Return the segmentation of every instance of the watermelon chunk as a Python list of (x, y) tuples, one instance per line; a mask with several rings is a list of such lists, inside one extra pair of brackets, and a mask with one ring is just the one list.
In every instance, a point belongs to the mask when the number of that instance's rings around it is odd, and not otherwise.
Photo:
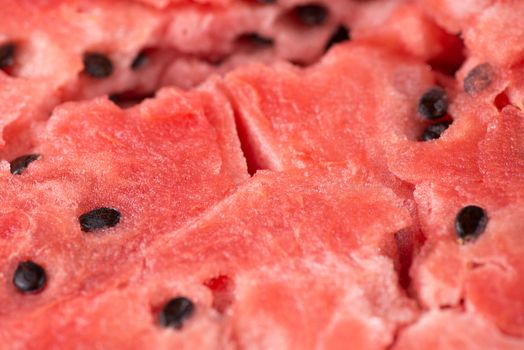
[[(14, 313), (6, 321), (0, 332), (1, 342), (17, 342), (22, 346), (36, 343), (67, 347), (73, 339), (78, 344), (93, 344), (138, 347), (142, 345), (220, 348), (235, 345), (243, 347), (254, 341), (269, 346), (296, 347), (333, 346), (349, 328), (361, 334), (356, 340), (361, 348), (375, 348), (377, 341), (384, 346), (392, 342), (397, 327), (412, 321), (417, 313), (416, 305), (402, 294), (390, 256), (395, 254), (394, 233), (412, 224), (409, 214), (392, 191), (379, 184), (370, 184), (341, 166), (283, 173), (261, 172), (196, 221), (147, 245), (135, 256), (138, 264), (128, 263), (120, 268), (119, 278), (98, 276), (98, 289), (83, 289), (81, 293), (73, 293), (62, 303), (52, 303), (21, 313)], [(158, 324), (158, 313), (164, 303), (176, 295), (187, 296), (196, 303), (196, 311), (183, 327), (183, 334), (163, 329)], [(317, 328), (324, 329), (322, 338), (312, 333), (305, 337), (299, 334)], [(50, 276), (60, 273), (58, 267), (49, 265)], [(89, 311), (78, 320), (77, 313), (88, 305)], [(204, 336), (191, 336), (204, 328), (209, 330)], [(214, 264), (202, 264), (202, 257), (213, 260)], [(28, 332), (26, 327), (34, 323), (40, 326)], [(91, 322), (105, 326), (83, 327)], [(42, 293), (50, 293), (57, 287), (51, 287)], [(267, 305), (262, 309), (257, 306), (262, 301)], [(54, 284), (60, 283), (55, 276)]]
[[(137, 263), (130, 256), (158, 237), (183, 225), (232, 192), (247, 176), (245, 165), (235, 133), (231, 111), (220, 94), (205, 91), (213, 86), (209, 85), (194, 93), (185, 93), (172, 89), (160, 92), (159, 97), (132, 109), (122, 110), (106, 99), (99, 99), (89, 102), (64, 104), (56, 110), (43, 132), (35, 142), (33, 153), (40, 156), (18, 175), (12, 175), (6, 162), (2, 162), (2, 226), (5, 230), (1, 235), (0, 256), (9, 273), (0, 275), (1, 284), (7, 287), (0, 292), (0, 298), (5, 304), (0, 313), (4, 315), (31, 309), (56, 299), (60, 295), (96, 288), (96, 281), (112, 276), (112, 283), (117, 284), (126, 278), (124, 271), (117, 279), (114, 274), (128, 264)], [(29, 300), (14, 289), (10, 277), (19, 262), (25, 259), (37, 259), (48, 270), (50, 280), (47, 292)], [(79, 216), (96, 208), (116, 208), (121, 217), (116, 227), (85, 233), (79, 222)]]
[(0, 154), (2, 158), (11, 160), (21, 155), (32, 147), (33, 132), (38, 130), (39, 122), (47, 119), (53, 108), (59, 101), (57, 94), (49, 90), (46, 82), (42, 80), (38, 81), (37, 80), (17, 79), (10, 77), (0, 71), (0, 140)]
[(519, 1), (381, 0), (370, 1), (140, 0), (23, 1), (4, 3), (0, 17), (0, 221), (0, 344), (9, 349), (36, 348), (338, 349), (482, 348), (517, 349), (524, 347), (524, 241), (524, 81), (520, 18), (524, 8)]
[[(352, 255), (349, 259), (328, 257), (323, 260), (307, 260), (303, 262), (290, 261), (282, 266), (268, 267), (239, 276), (236, 288), (239, 302), (235, 303), (231, 311), (231, 321), (233, 329), (233, 335), (241, 348), (246, 348), (253, 344), (259, 344), (268, 348), (297, 348), (310, 349), (315, 348), (338, 349), (343, 344), (352, 344), (353, 348), (364, 349), (384, 348), (393, 342), (395, 330), (413, 320), (417, 313), (413, 302), (401, 295), (396, 284), (396, 277), (390, 262), (382, 258), (364, 258)], [(269, 335), (265, 330), (273, 329)], [(265, 308), (260, 308), (259, 304), (264, 304)]]
[[(304, 256), (325, 250), (342, 254), (363, 250), (394, 257), (396, 253), (395, 233), (411, 226), (412, 222), (407, 206), (393, 191), (379, 183), (367, 183), (365, 174), (352, 175), (352, 170), (338, 166), (289, 171), (284, 173), (264, 172), (257, 173), (251, 180), (197, 221), (181, 231), (176, 244), (162, 260), (155, 247), (152, 254), (164, 264), (171, 258), (172, 249), (179, 251), (178, 258), (193, 262), (196, 256), (207, 256), (215, 262), (213, 268), (218, 270), (221, 262), (244, 267), (257, 266), (265, 261), (270, 262), (279, 256), (286, 257)], [(157, 244), (161, 246), (173, 245), (173, 236), (167, 236)], [(198, 246), (188, 237), (198, 238)]]
[(522, 348), (524, 344), (521, 339), (517, 339), (503, 334), (491, 324), (476, 315), (472, 313), (463, 313), (453, 310), (447, 310), (445, 311), (431, 311), (424, 315), (413, 325), (400, 334), (398, 341), (393, 349), (418, 349), (422, 348), (430, 350), (433, 349), (468, 349), (472, 350), (482, 348), (517, 350)]
[[(96, 295), (83, 295), (51, 305), (45, 309), (4, 323), (0, 333), (1, 342), (31, 349), (40, 346), (51, 347), (88, 346), (138, 348), (149, 346), (157, 348), (174, 347), (185, 349), (203, 348), (207, 349), (242, 348), (254, 343), (270, 347), (276, 346), (280, 348), (315, 347), (336, 348), (339, 341), (350, 341), (361, 349), (384, 347), (393, 340), (394, 329), (413, 320), (417, 313), (412, 302), (402, 295), (395, 283), (395, 275), (389, 262), (383, 258), (337, 257), (329, 255), (322, 260), (302, 259), (267, 266), (262, 269), (245, 271), (236, 278), (235, 295), (240, 299), (222, 316), (213, 308), (211, 291), (196, 281), (185, 281), (180, 277), (175, 281), (164, 276), (144, 280), (139, 283), (108, 290)], [(160, 327), (158, 323), (158, 308), (175, 294), (189, 296), (196, 304), (195, 314), (185, 322), (180, 332)], [(389, 287), (382, 289), (384, 281)], [(323, 336), (317, 337), (315, 332), (320, 332)], [(264, 309), (257, 306), (261, 303), (265, 305)], [(301, 305), (309, 305), (305, 310)]]
[[(524, 5), (519, 1), (509, 4), (497, 3), (481, 12), (471, 26), (466, 29), (464, 34), (466, 42), (471, 51), (473, 56), (478, 57), (502, 66), (508, 67), (517, 63), (521, 63), (523, 58), (524, 47), (519, 39), (523, 29), (520, 25), (510, 26), (504, 24), (513, 23), (524, 13)], [(504, 18), (504, 21), (500, 21), (499, 18)]]
[(418, 2), (430, 16), (434, 17), (437, 23), (447, 30), (453, 33), (458, 33), (463, 29), (474, 21), (476, 16), (495, 2), (494, 0), (464, 0), (460, 1), (448, 0), (418, 0)]

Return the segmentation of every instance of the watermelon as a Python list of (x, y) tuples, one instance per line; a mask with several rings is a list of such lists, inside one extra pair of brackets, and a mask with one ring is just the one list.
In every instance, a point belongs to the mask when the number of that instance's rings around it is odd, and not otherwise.
[(422, 348), (427, 349), (475, 349), (482, 348), (515, 350), (522, 348), (522, 342), (514, 338), (501, 335), (497, 328), (491, 324), (473, 314), (461, 312), (457, 310), (443, 310), (441, 311), (430, 311), (425, 315), (414, 325), (401, 334), (394, 349), (418, 349)]
[[(350, 329), (363, 334), (358, 338), (359, 348), (373, 348), (377, 342), (387, 345), (393, 339), (395, 328), (413, 320), (417, 313), (415, 303), (407, 298), (400, 289), (390, 256), (396, 254), (394, 234), (411, 224), (409, 213), (391, 190), (379, 184), (374, 185), (343, 167), (332, 166), (328, 168), (313, 169), (307, 173), (299, 171), (285, 173), (261, 172), (198, 220), (169, 234), (143, 249), (130, 262), (113, 268), (118, 269), (120, 278), (97, 276), (97, 286), (106, 286), (97, 292), (83, 285), (72, 298), (77, 301), (58, 304), (40, 312), (35, 312), (19, 317), (15, 314), (0, 332), (1, 341), (18, 343), (22, 347), (30, 347), (30, 342), (68, 347), (72, 341), (89, 346), (91, 339), (100, 339), (100, 346), (128, 347), (132, 344), (191, 347), (196, 346), (220, 348), (231, 342), (245, 348), (254, 342), (262, 346), (296, 348), (325, 344), (331, 346)], [(187, 342), (175, 333), (163, 331), (154, 320), (163, 304), (178, 293), (187, 296), (197, 303), (198, 313), (187, 321), (188, 336), (196, 339)], [(82, 305), (92, 305), (89, 313), (82, 316), (84, 323), (108, 322), (108, 328), (98, 327), (85, 329), (75, 315)], [(301, 328), (304, 332), (312, 327), (327, 327), (321, 340), (313, 333), (306, 338), (294, 331)], [(134, 338), (123, 337), (118, 329), (141, 335)], [(25, 332), (24, 327), (33, 323), (41, 325), (39, 329)], [(210, 328), (205, 337), (198, 334), (203, 327)], [(61, 340), (54, 338), (53, 334), (68, 334)], [(213, 261), (210, 265), (201, 263), (204, 257)], [(140, 316), (114, 317), (136, 312)], [(303, 285), (309, 285), (313, 288), (304, 294)], [(56, 318), (57, 322), (40, 322), (50, 318)], [(380, 287), (384, 280), (388, 280), (386, 289)], [(270, 323), (274, 333), (265, 332)], [(267, 308), (258, 308), (259, 303), (267, 304)], [(260, 218), (274, 218), (261, 223)], [(81, 333), (91, 334), (86, 340)], [(63, 281), (69, 288), (72, 281)], [(372, 210), (374, 216), (364, 215)], [(309, 310), (302, 310), (305, 302)], [(289, 189), (279, 194), (281, 188)]]
[[(7, 305), (1, 310), (4, 315), (45, 304), (54, 298), (55, 293), (66, 295), (96, 286), (95, 281), (112, 274), (108, 268), (115, 259), (123, 259), (163, 234), (183, 225), (232, 192), (247, 176), (244, 160), (235, 134), (231, 110), (227, 108), (219, 94), (211, 94), (203, 86), (201, 91), (187, 94), (174, 90), (161, 91), (157, 99), (124, 111), (105, 98), (92, 101), (64, 104), (57, 109), (37, 139), (33, 140), (35, 158), (17, 171), (19, 175), (12, 175), (14, 162), (2, 164), (3, 199), (1, 226), (3, 230), (0, 254), (2, 260), (12, 273), (21, 259), (38, 258), (48, 270), (52, 266), (65, 266), (51, 277), (54, 282), (47, 295), (51, 298), (34, 298), (34, 306), (12, 288), (2, 290), (0, 297)], [(107, 229), (114, 233), (98, 235), (95, 224), (94, 232), (82, 233), (87, 228), (79, 220), (80, 216), (99, 208), (114, 208), (122, 218)], [(11, 279), (8, 274), (1, 274), (2, 285), (9, 285)], [(157, 215), (164, 218), (153, 223), (147, 218)], [(128, 243), (122, 244), (118, 230), (127, 237)], [(66, 262), (73, 257), (75, 261), (74, 266)], [(89, 268), (96, 262), (100, 269)], [(19, 303), (12, 300), (19, 297)], [(133, 192), (131, 196), (122, 195)]]
[(524, 81), (519, 19), (524, 9), (519, 1), (381, 0), (370, 1), (328, 0), (117, 0), (27, 1), (5, 2), (0, 15), (0, 223), (0, 342), (5, 349), (85, 348), (148, 349), (180, 348), (185, 349), (524, 349), (524, 219)]

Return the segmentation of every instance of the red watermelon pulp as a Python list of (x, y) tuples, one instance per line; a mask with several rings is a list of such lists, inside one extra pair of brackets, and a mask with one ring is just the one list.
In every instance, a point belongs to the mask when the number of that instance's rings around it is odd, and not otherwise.
[(0, 17), (0, 303), (0, 349), (524, 349), (524, 131), (523, 26), (518, 23), (524, 8), (518, 1), (360, 0), (94, 0), (4, 1)]

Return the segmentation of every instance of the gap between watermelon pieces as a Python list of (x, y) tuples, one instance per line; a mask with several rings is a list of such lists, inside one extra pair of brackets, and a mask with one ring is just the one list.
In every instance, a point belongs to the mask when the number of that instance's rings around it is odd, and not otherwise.
[[(201, 1), (170, 1), (143, 0), (144, 4), (134, 1), (79, 0), (46, 2), (24, 0), (5, 3), (0, 14), (1, 31), (0, 42), (15, 45), (14, 64), (4, 69), (30, 91), (34, 89), (31, 84), (42, 84), (48, 92), (42, 102), (46, 106), (31, 105), (31, 113), (16, 118), (12, 115), (0, 116), (3, 128), (14, 125), (2, 135), (7, 144), (0, 153), (4, 158), (13, 159), (31, 148), (31, 135), (39, 121), (46, 120), (52, 108), (62, 102), (112, 95), (134, 98), (153, 94), (161, 86), (174, 85), (184, 88), (194, 87), (216, 73), (222, 74), (251, 62), (271, 63), (282, 59), (309, 65), (321, 58), (332, 35), (342, 25), (349, 29), (351, 38), (388, 47), (393, 50), (405, 52), (421, 60), (435, 62), (442, 66), (456, 65), (455, 50), (460, 41), (437, 26), (414, 4), (384, 0), (369, 2), (354, 2), (343, 0), (318, 2), (327, 9), (329, 15), (325, 25), (306, 29), (290, 20), (297, 2), (284, 0), (272, 5), (262, 5), (254, 1), (216, 2), (206, 5)], [(86, 53), (100, 53), (112, 62), (111, 74), (105, 79), (92, 78), (84, 72), (83, 58)], [(254, 33), (272, 40), (274, 44), (267, 47), (257, 47), (255, 42), (244, 46), (238, 38)], [(14, 96), (15, 103), (23, 103), (25, 94)], [(139, 66), (132, 68), (138, 57), (143, 57)], [(416, 38), (408, 34), (414, 32), (425, 33)], [(136, 18), (140, 18), (140, 26), (135, 26)]]

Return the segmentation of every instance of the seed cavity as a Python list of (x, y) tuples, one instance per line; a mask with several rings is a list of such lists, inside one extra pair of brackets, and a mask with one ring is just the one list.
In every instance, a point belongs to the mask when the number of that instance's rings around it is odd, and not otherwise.
[(0, 69), (4, 69), (9, 67), (13, 65), (14, 63), (15, 56), (16, 52), (16, 45), (11, 42), (7, 42), (9, 43), (5, 43), (0, 46)]
[(449, 101), (447, 94), (442, 88), (438, 87), (433, 87), (428, 90), (420, 97), (417, 108), (419, 115), (427, 119), (433, 120), (438, 119), (444, 116), (447, 112)]
[(113, 72), (113, 65), (110, 59), (106, 55), (99, 53), (95, 53), (85, 53), (83, 59), (84, 69), (84, 73), (94, 78), (100, 79), (109, 77)]
[(10, 170), (11, 174), (15, 175), (19, 175), (28, 167), (30, 163), (39, 159), (41, 155), (37, 154), (27, 154), (29, 155), (24, 155), (19, 157), (15, 159), (10, 162)]
[(322, 4), (312, 3), (308, 4), (297, 6), (294, 11), (299, 22), (306, 26), (318, 26), (322, 25), (327, 21), (329, 14), (327, 9)]
[(468, 205), (460, 210), (456, 217), (455, 223), (455, 227), (456, 233), (460, 240), (466, 242), (474, 240), (483, 233), (486, 227), (488, 220), (486, 213), (482, 208), (475, 205)]
[(270, 47), (274, 45), (274, 40), (271, 38), (263, 36), (257, 33), (247, 33), (239, 36), (237, 40), (238, 44), (246, 44), (259, 48)]
[(490, 86), (492, 82), (494, 77), (494, 73), (493, 69), (489, 63), (484, 63), (476, 66), (468, 73), (464, 79), (463, 86), (465, 92), (471, 95), (481, 92)]
[(36, 293), (42, 290), (45, 286), (47, 277), (44, 269), (39, 265), (31, 261), (25, 261), (20, 263), (14, 273), (12, 281), (14, 285), (20, 292), (25, 293)]
[(119, 211), (113, 208), (103, 207), (89, 211), (83, 214), (79, 217), (79, 221), (81, 228), (82, 232), (90, 232), (116, 226), (120, 222), (121, 215)]
[(342, 25), (340, 25), (332, 35), (328, 41), (325, 47), (325, 51), (327, 51), (332, 47), (337, 44), (348, 41), (351, 39), (350, 32), (348, 28)]
[(138, 70), (143, 67), (147, 64), (149, 59), (147, 54), (145, 50), (141, 50), (133, 60), (131, 64), (131, 69), (134, 71)]
[(165, 304), (162, 309), (159, 315), (159, 322), (161, 326), (168, 328), (174, 328), (180, 330), (183, 326), (186, 320), (190, 318), (193, 314), (195, 310), (194, 303), (189, 299), (183, 296), (179, 296), (172, 299)]

